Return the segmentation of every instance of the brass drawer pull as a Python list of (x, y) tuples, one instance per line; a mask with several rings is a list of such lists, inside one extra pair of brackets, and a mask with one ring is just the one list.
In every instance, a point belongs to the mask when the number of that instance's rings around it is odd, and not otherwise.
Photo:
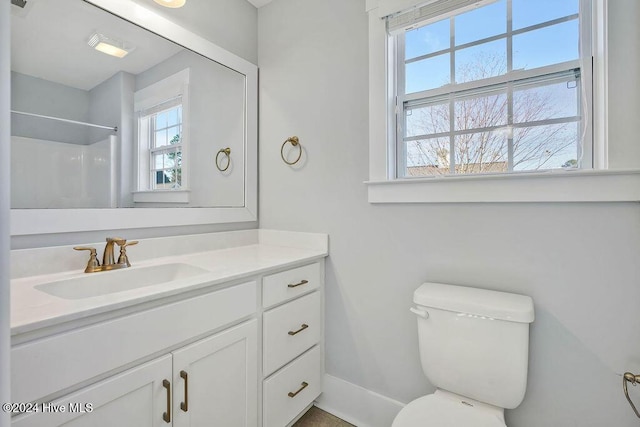
[(186, 371), (182, 370), (180, 372), (180, 377), (183, 378), (184, 382), (184, 402), (181, 402), (180, 407), (184, 412), (188, 412), (188, 375)]
[(301, 329), (299, 329), (295, 331), (289, 331), (288, 334), (289, 335), (293, 336), (308, 328), (310, 326), (306, 324), (302, 324), (300, 328)]
[(165, 389), (166, 389), (167, 393), (167, 411), (163, 413), (163, 419), (166, 423), (170, 423), (171, 421), (171, 385), (169, 381), (165, 379), (164, 379), (162, 384)]
[(296, 392), (289, 392), (288, 395), (291, 398), (293, 398), (309, 385), (307, 382), (303, 382), (302, 381), (301, 386)]
[(299, 286), (304, 285), (308, 283), (308, 280), (303, 280), (298, 283), (294, 284), (288, 284), (288, 288), (294, 288)]

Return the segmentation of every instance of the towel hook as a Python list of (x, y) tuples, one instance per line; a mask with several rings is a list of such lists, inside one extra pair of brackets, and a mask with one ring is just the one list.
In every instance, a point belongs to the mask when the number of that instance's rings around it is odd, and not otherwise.
[[(231, 150), (228, 146), (227, 148), (221, 149), (217, 152), (215, 161), (217, 169), (222, 172), (226, 171), (229, 168), (230, 164), (230, 156)], [(220, 165), (219, 158), (221, 154), (225, 155), (227, 159), (226, 165), (223, 169)]]
[(629, 396), (627, 386), (627, 382), (630, 382), (634, 386), (640, 382), (640, 375), (635, 375), (630, 372), (626, 372), (623, 376), (623, 388), (625, 396), (632, 408), (636, 415), (636, 416), (640, 418), (640, 413), (637, 409), (632, 401)]
[[(300, 159), (302, 155), (302, 147), (297, 136), (293, 136), (284, 141), (284, 142), (281, 147), (281, 157), (284, 162), (289, 165), (293, 165), (297, 163)], [(297, 147), (298, 147), (299, 152), (297, 157), (294, 161), (290, 162), (285, 158), (284, 153), (284, 148), (287, 143), (291, 143), (292, 146)]]

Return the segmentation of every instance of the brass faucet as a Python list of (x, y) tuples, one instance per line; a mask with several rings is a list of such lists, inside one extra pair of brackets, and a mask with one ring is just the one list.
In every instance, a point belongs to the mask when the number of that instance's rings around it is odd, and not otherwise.
[[(126, 251), (126, 247), (134, 245), (138, 243), (138, 241), (134, 241), (128, 242), (124, 239), (116, 237), (110, 237), (106, 239), (106, 243), (103, 255), (102, 266), (99, 261), (98, 262), (96, 249), (91, 247), (74, 247), (75, 250), (86, 250), (90, 251), (90, 258), (85, 269), (85, 273), (90, 273), (125, 268), (131, 266)], [(117, 243), (120, 249), (120, 254), (117, 261), (115, 260), (114, 247)]]

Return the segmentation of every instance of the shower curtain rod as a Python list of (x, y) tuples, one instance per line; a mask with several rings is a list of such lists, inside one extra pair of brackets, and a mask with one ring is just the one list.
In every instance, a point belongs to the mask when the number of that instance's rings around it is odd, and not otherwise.
[(22, 115), (47, 119), (69, 123), (87, 126), (96, 128), (112, 130), (112, 131), (117, 132), (118, 128), (116, 127), (106, 126), (94, 124), (91, 123), (72, 120), (55, 117), (36, 114), (19, 111), (11, 110), (11, 113)]

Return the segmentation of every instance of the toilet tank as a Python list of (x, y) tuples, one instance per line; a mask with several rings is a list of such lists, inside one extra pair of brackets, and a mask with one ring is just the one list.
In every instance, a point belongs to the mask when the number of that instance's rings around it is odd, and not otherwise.
[(523, 400), (526, 388), (528, 366), (529, 324), (535, 319), (532, 297), (474, 288), (434, 283), (425, 283), (414, 292), (414, 301), (418, 308), (413, 310), (418, 316), (419, 345), (422, 367), (429, 381), (436, 387), (483, 402), (509, 409), (517, 407)]

